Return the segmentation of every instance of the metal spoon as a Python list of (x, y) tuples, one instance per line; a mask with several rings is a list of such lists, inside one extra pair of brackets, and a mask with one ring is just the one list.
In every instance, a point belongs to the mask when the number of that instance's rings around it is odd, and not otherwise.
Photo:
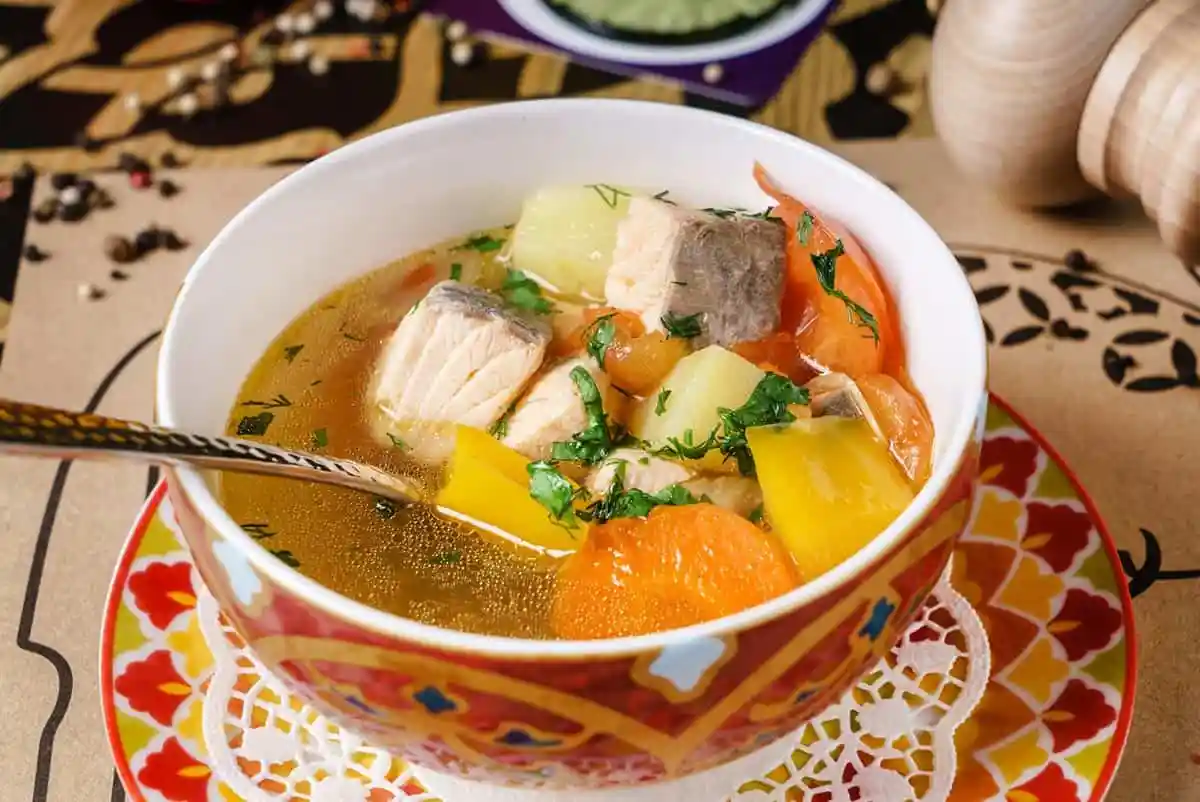
[(431, 502), (413, 482), (361, 463), (295, 451), (235, 438), (190, 434), (148, 424), (0, 399), (0, 453), (66, 459), (130, 459), (174, 466), (188, 466), (299, 479), (345, 487), (405, 504)]

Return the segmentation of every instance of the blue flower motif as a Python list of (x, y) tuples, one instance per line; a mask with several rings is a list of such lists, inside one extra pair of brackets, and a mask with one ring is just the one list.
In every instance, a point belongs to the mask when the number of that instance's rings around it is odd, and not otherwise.
[(503, 735), (497, 738), (497, 742), (512, 746), (541, 747), (551, 747), (560, 745), (562, 742), (556, 739), (550, 740), (540, 740), (535, 738), (525, 731), (518, 729), (511, 729)]
[(858, 633), (859, 636), (867, 636), (873, 641), (878, 639), (891, 615), (897, 608), (885, 598), (880, 598), (875, 604), (868, 619)]
[(426, 708), (429, 712), (436, 714), (456, 710), (456, 704), (435, 687), (427, 686), (413, 695), (414, 700)]

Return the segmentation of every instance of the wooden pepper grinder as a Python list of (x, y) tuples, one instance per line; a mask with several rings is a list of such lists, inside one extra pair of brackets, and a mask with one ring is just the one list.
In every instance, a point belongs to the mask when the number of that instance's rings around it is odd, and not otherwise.
[(949, 0), (941, 13), (934, 36), (930, 82), (930, 103), (936, 127), (952, 158), (964, 172), (1015, 204), (1030, 207), (1063, 206), (1103, 192), (1115, 197), (1137, 197), (1156, 224), (1167, 247), (1189, 265), (1200, 264), (1200, 0)]

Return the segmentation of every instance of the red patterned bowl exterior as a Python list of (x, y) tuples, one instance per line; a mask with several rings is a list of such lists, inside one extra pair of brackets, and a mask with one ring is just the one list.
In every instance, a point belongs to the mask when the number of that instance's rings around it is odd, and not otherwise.
[(336, 723), (416, 764), (448, 774), (510, 786), (606, 788), (665, 780), (711, 768), (756, 750), (789, 733), (843, 695), (892, 646), (938, 581), (969, 518), (980, 443), (974, 440), (960, 460), (954, 479), (926, 517), (892, 550), (845, 585), (779, 617), (720, 639), (702, 639), (656, 652), (612, 658), (505, 658), (433, 649), (361, 627), (309, 601), (254, 570), (239, 548), (208, 527), (168, 471), (171, 499), (200, 574), (230, 621), (267, 667)]

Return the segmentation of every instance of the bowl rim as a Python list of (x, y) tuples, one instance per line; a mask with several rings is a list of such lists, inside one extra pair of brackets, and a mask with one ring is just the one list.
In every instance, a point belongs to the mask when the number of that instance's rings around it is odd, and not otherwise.
[[(659, 651), (698, 640), (719, 638), (756, 627), (789, 613), (848, 584), (882, 559), (933, 511), (959, 473), (971, 442), (976, 436), (986, 403), (987, 350), (982, 321), (970, 283), (960, 270), (946, 276), (945, 302), (973, 306), (978, 325), (958, 335), (974, 341), (977, 358), (969, 365), (957, 366), (968, 385), (977, 385), (979, 402), (962, 412), (953, 430), (942, 435), (948, 438), (946, 456), (911, 503), (891, 524), (851, 557), (824, 574), (779, 597), (731, 615), (682, 628), (642, 635), (592, 640), (542, 640), (471, 633), (414, 621), (351, 599), (287, 566), (246, 534), (227, 513), (200, 471), (186, 466), (168, 469), (200, 516), (261, 573), (291, 593), (331, 615), (390, 638), (441, 651), (513, 659), (583, 659), (614, 658)], [(885, 184), (843, 158), (787, 132), (741, 118), (684, 106), (626, 99), (552, 98), (488, 105), (417, 119), (358, 140), (307, 164), (271, 186), (237, 213), (195, 260), (182, 283), (165, 326), (156, 369), (156, 415), (162, 426), (175, 426), (175, 403), (170, 391), (176, 372), (187, 369), (171, 358), (181, 337), (177, 324), (179, 312), (188, 302), (191, 291), (208, 264), (218, 259), (227, 239), (276, 198), (303, 186), (311, 175), (393, 140), (402, 141), (409, 136), (500, 116), (553, 116), (587, 108), (608, 110), (612, 114), (636, 113), (690, 116), (700, 125), (746, 131), (806, 152), (809, 158), (825, 160), (844, 173), (849, 184), (866, 182), (875, 191), (892, 195), (904, 224), (923, 228), (943, 250), (941, 262), (958, 264), (953, 254), (923, 217)]]

